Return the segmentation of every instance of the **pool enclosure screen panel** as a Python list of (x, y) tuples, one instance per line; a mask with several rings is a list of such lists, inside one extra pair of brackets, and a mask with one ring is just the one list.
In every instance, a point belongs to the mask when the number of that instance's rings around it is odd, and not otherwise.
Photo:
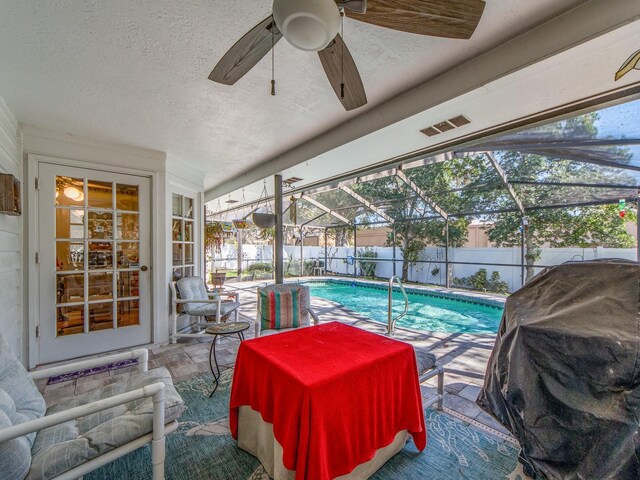
[(640, 282), (640, 264), (631, 261), (609, 259), (598, 261), (567, 263), (544, 270), (507, 299), (497, 339), (487, 367), (485, 382), (477, 403), (512, 432), (522, 447), (520, 458), (531, 471), (542, 478), (640, 479), (640, 366), (638, 362)]

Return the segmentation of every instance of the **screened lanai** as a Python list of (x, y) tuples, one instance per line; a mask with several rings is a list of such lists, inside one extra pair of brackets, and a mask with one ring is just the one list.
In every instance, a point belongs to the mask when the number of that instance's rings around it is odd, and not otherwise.
[[(418, 254), (410, 259), (412, 266), (428, 262), (430, 270), (439, 264), (445, 274), (440, 276), (442, 285), (450, 286), (452, 279), (450, 265), (470, 264), (519, 269), (521, 283), (546, 264), (533, 256), (541, 244), (556, 246), (634, 248), (638, 259), (638, 233), (637, 210), (640, 182), (640, 99), (500, 135), (438, 155), (409, 159), (396, 164), (334, 179), (301, 188), (285, 187), (283, 192), (284, 222), (302, 239), (297, 243), (302, 247), (307, 232), (316, 231), (324, 235), (324, 254), (317, 255), (326, 266), (329, 255), (326, 238), (337, 230), (349, 230), (353, 250), (337, 258), (351, 265), (342, 273), (358, 275), (362, 250), (358, 250), (358, 234), (369, 228), (386, 227), (387, 245), (393, 249), (385, 256), (365, 259), (378, 264), (387, 264), (386, 275), (399, 274), (404, 265), (398, 251), (406, 252), (412, 241), (421, 236), (429, 240), (423, 244), (438, 247), (443, 254), (426, 259)], [(462, 233), (472, 222), (489, 228), (489, 239), (497, 246), (519, 247), (518, 258), (511, 256), (509, 261), (490, 259), (452, 259), (449, 250), (461, 246)], [(216, 212), (211, 218), (246, 216), (261, 205), (255, 202)], [(301, 248), (300, 261), (305, 261)]]

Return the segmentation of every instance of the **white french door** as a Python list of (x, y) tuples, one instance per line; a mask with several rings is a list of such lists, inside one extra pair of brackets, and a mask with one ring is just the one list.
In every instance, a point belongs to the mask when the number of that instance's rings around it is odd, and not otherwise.
[(39, 363), (48, 363), (143, 344), (150, 343), (152, 329), (150, 315), (151, 296), (150, 253), (150, 179), (145, 177), (113, 173), (96, 170), (40, 163), (38, 167), (39, 188), (38, 192), (39, 289)]

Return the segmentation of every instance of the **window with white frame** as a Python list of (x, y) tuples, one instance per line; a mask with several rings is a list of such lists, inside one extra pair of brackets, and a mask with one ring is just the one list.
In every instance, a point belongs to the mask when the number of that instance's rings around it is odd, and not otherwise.
[(183, 277), (194, 275), (195, 257), (194, 259), (195, 248), (194, 235), (195, 231), (194, 222), (194, 206), (195, 202), (193, 198), (187, 196), (174, 193), (172, 196), (172, 274), (173, 280), (177, 280)]

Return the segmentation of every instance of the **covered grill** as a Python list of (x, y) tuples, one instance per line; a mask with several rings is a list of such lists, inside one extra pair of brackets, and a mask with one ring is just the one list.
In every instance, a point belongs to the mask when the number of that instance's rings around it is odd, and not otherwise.
[(544, 270), (529, 283), (508, 298), (494, 348), (487, 367), (485, 382), (477, 403), (512, 432), (522, 447), (520, 458), (527, 472), (551, 479), (640, 479), (640, 328), (639, 301), (640, 263), (623, 260), (608, 259), (588, 262), (570, 262)]

